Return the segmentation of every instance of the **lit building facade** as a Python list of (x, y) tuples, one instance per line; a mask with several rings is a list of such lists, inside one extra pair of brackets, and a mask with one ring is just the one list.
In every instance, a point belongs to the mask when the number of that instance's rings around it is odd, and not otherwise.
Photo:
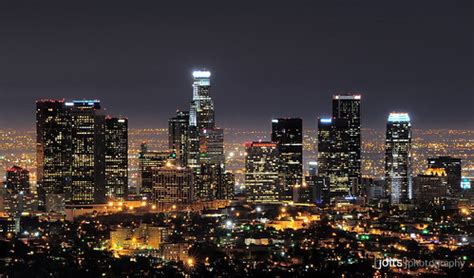
[(105, 122), (105, 185), (106, 197), (110, 199), (126, 199), (128, 188), (128, 119), (124, 118), (110, 117), (106, 117)]
[(343, 141), (343, 151), (348, 155), (347, 166), (347, 174), (349, 181), (349, 185), (352, 190), (352, 194), (358, 194), (358, 188), (361, 181), (361, 115), (360, 111), (361, 95), (347, 94), (343, 95), (333, 95), (333, 118), (342, 121), (347, 121), (347, 123), (343, 125), (344, 129), (340, 132), (346, 133), (345, 137), (345, 141)]
[(198, 173), (200, 164), (200, 137), (204, 129), (213, 129), (215, 126), (215, 122), (214, 105), (210, 93), (211, 84), (210, 79), (211, 73), (208, 71), (193, 71), (193, 97), (191, 104), (189, 115), (188, 147), (188, 165)]
[(412, 181), (411, 158), (411, 142), (412, 138), (410, 116), (406, 113), (391, 113), (388, 118), (386, 134), (385, 149), (385, 178), (390, 199), (391, 204), (398, 204), (409, 203), (412, 198)]
[(194, 71), (193, 74), (194, 81), (193, 82), (193, 98), (191, 103), (190, 118), (190, 126), (197, 126), (199, 130), (215, 128), (215, 124), (214, 105), (211, 97), (210, 90), (211, 86), (210, 79), (211, 74), (210, 71)]
[(203, 129), (201, 133), (199, 147), (200, 145), (200, 163), (218, 165), (223, 167), (225, 162), (224, 151), (224, 134), (223, 129), (217, 128), (213, 128), (211, 129)]
[(224, 175), (223, 181), (218, 187), (217, 195), (217, 199), (233, 199), (235, 194), (235, 175), (232, 173), (227, 171)]
[(152, 200), (156, 202), (177, 204), (180, 203), (191, 203), (194, 201), (193, 174), (193, 170), (187, 167), (165, 166), (164, 167), (152, 168), (152, 177), (153, 189)]
[(153, 173), (152, 169), (162, 167), (169, 163), (174, 164), (174, 160), (173, 155), (170, 151), (154, 151), (148, 150), (147, 146), (144, 142), (141, 146), (141, 150), (139, 154), (139, 184), (138, 188), (139, 194), (142, 198), (150, 199), (152, 197), (153, 187)]
[(179, 160), (180, 165), (184, 167), (187, 166), (188, 152), (188, 143), (189, 121), (189, 111), (178, 111), (176, 116), (170, 119), (168, 123), (168, 141), (169, 148), (175, 155), (178, 162)]
[[(109, 146), (109, 152), (117, 146), (123, 156), (127, 134), (122, 123), (116, 122), (117, 126), (113, 132), (111, 128), (106, 141), (106, 117), (102, 113), (100, 100), (75, 100), (69, 103), (62, 100), (41, 100), (36, 102), (37, 134), (37, 165), (39, 208), (48, 211), (55, 211), (67, 205), (84, 205), (104, 203), (106, 198), (106, 151)], [(126, 174), (126, 157), (121, 157), (121, 164), (122, 187)], [(120, 142), (112, 142), (117, 139)], [(113, 161), (109, 166), (117, 162)]]
[(73, 205), (84, 205), (98, 203), (105, 203), (105, 116), (100, 112), (101, 108), (100, 101), (96, 100), (76, 100), (65, 104), (71, 108), (72, 128), (72, 146), (71, 181), (70, 188), (66, 188), (66, 202)]
[(12, 167), (7, 169), (6, 174), (5, 187), (0, 197), (2, 198), (3, 208), (10, 216), (15, 217), (20, 217), (23, 212), (30, 212), (36, 210), (37, 208), (36, 196), (31, 192), (30, 184), (29, 171), (21, 167), (17, 166)]
[[(424, 203), (438, 203), (444, 198), (448, 198), (448, 178), (444, 170), (440, 171), (432, 171), (431, 172), (429, 168), (423, 175), (419, 175), (413, 178), (413, 199), (417, 204)], [(442, 170), (439, 168), (430, 168), (433, 169), (437, 169)]]
[(271, 141), (277, 143), (277, 145), (280, 161), (279, 163), (284, 185), (283, 191), (281, 196), (282, 200), (290, 201), (293, 200), (293, 188), (302, 186), (303, 182), (303, 140), (302, 119), (298, 118), (278, 118), (276, 119), (272, 119), (272, 130)]
[(349, 182), (349, 173), (348, 169), (349, 161), (349, 155), (346, 150), (345, 143), (348, 139), (347, 127), (348, 121), (331, 118), (318, 118), (318, 155), (317, 159), (318, 169), (318, 176), (329, 180), (330, 199), (351, 195), (351, 185)]
[(447, 181), (448, 193), (451, 197), (458, 197), (460, 193), (461, 189), (462, 171), (462, 162), (460, 158), (456, 158), (448, 156), (439, 156), (441, 157), (429, 158), (427, 160), (429, 168), (439, 168), (443, 169), (446, 173), (447, 177)]
[(280, 188), (279, 163), (279, 157), (277, 144), (273, 142), (252, 142), (246, 144), (245, 173), (245, 187), (249, 199), (256, 202), (279, 202), (282, 191)]
[(30, 190), (29, 171), (21, 167), (17, 166), (14, 166), (6, 170), (6, 182), (5, 180), (6, 189), (14, 193), (18, 193), (22, 191), (25, 192), (30, 192)]
[(71, 187), (72, 142), (72, 121), (69, 109), (65, 107), (64, 100), (39, 100), (36, 103), (36, 141), (37, 166), (37, 179), (38, 203), (39, 209), (50, 211), (47, 199), (64, 199), (65, 189)]

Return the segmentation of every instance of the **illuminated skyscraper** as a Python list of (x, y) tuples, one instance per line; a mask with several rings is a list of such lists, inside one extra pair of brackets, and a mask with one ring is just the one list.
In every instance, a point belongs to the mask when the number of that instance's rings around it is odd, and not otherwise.
[(114, 199), (125, 199), (127, 194), (128, 184), (128, 119), (124, 118), (106, 117), (105, 122), (105, 181), (106, 197)]
[(204, 129), (213, 129), (215, 126), (214, 105), (210, 93), (210, 78), (211, 74), (210, 71), (194, 71), (193, 74), (194, 81), (193, 82), (193, 98), (191, 104), (189, 115), (188, 147), (188, 165), (195, 170), (196, 173), (199, 173), (200, 165), (200, 138)]
[(194, 81), (193, 84), (193, 99), (191, 103), (190, 118), (190, 126), (197, 126), (199, 130), (206, 129), (210, 129), (215, 127), (214, 112), (214, 105), (210, 93), (211, 84), (210, 83), (210, 78), (211, 74), (210, 71), (194, 71), (193, 74)]
[(101, 108), (100, 101), (96, 100), (75, 100), (64, 105), (71, 107), (72, 127), (72, 158), (71, 187), (66, 190), (66, 201), (71, 204), (78, 205), (101, 203), (105, 203), (105, 117), (100, 110)]
[[(205, 71), (193, 71), (193, 98), (189, 113), (189, 124), (187, 132), (187, 139), (186, 150), (187, 158), (186, 165), (194, 170), (194, 186), (197, 198), (207, 200), (219, 198), (218, 189), (224, 186), (225, 178), (225, 161), (223, 144), (224, 136), (223, 130), (216, 127), (215, 123), (214, 106), (210, 93), (210, 80), (211, 72)], [(170, 138), (176, 138), (175, 131), (170, 121)], [(173, 126), (176, 126), (176, 118), (173, 118)]]
[(385, 151), (385, 177), (391, 204), (399, 204), (408, 203), (412, 198), (412, 188), (411, 155), (411, 127), (410, 118), (407, 113), (391, 113), (388, 118), (386, 134)]
[(277, 143), (279, 157), (280, 155), (280, 172), (283, 174), (285, 187), (282, 193), (282, 200), (286, 200), (289, 201), (293, 199), (293, 188), (296, 186), (301, 186), (303, 183), (303, 168), (302, 127), (302, 119), (298, 118), (280, 118), (272, 120), (272, 134), (271, 141)]
[(351, 194), (351, 186), (349, 182), (349, 176), (348, 165), (349, 155), (347, 151), (345, 143), (348, 139), (347, 127), (348, 121), (343, 119), (325, 118), (318, 118), (318, 157), (317, 161), (318, 167), (318, 176), (320, 177), (329, 179), (329, 196), (332, 200), (336, 197), (343, 197)]
[(180, 163), (181, 166), (187, 166), (188, 152), (188, 143), (189, 121), (189, 111), (177, 111), (177, 115), (169, 120), (168, 124), (169, 148), (176, 156), (176, 158)]
[(272, 142), (252, 142), (246, 144), (245, 175), (245, 185), (249, 200), (260, 202), (279, 202), (280, 200), (281, 188), (280, 190), (279, 161), (278, 148), (276, 143)]
[(36, 137), (37, 167), (37, 184), (39, 200), (38, 205), (41, 210), (49, 210), (47, 203), (48, 199), (64, 199), (65, 189), (71, 187), (72, 144), (72, 121), (69, 108), (64, 105), (64, 100), (40, 100), (36, 102), (36, 128), (37, 132)]
[(341, 131), (347, 133), (345, 141), (343, 143), (343, 151), (347, 153), (348, 156), (347, 167), (349, 182), (353, 194), (357, 194), (358, 188), (361, 181), (361, 117), (360, 110), (361, 96), (359, 95), (345, 94), (347, 95), (337, 95), (333, 96), (333, 118), (340, 121), (345, 120), (347, 121), (347, 126), (345, 123), (345, 129)]
[[(66, 204), (73, 205), (84, 205), (105, 202), (106, 170), (106, 147), (113, 148), (117, 145), (123, 155), (124, 130), (119, 128), (109, 134), (108, 138), (109, 142), (106, 142), (106, 120), (101, 110), (100, 100), (76, 100), (68, 103), (61, 100), (42, 100), (37, 102), (37, 151), (39, 204), (41, 209), (49, 211), (62, 207)], [(122, 142), (112, 142), (114, 138)], [(120, 129), (122, 134), (118, 135)], [(126, 160), (122, 158), (122, 163)]]

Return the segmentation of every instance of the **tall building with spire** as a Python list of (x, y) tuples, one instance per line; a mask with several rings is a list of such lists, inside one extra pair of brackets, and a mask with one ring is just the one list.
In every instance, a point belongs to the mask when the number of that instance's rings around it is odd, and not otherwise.
[[(211, 81), (210, 83), (211, 72), (206, 70), (193, 71), (193, 97), (189, 113), (189, 121), (187, 133), (187, 158), (186, 165), (193, 169), (194, 175), (195, 191), (198, 199), (206, 200), (218, 198), (218, 189), (222, 187), (225, 181), (225, 177), (224, 136), (223, 129), (217, 128), (215, 122), (215, 118), (214, 105), (211, 96)], [(172, 130), (170, 125), (170, 131)]]
[(409, 115), (406, 113), (390, 113), (387, 124), (385, 147), (385, 178), (391, 204), (395, 205), (400, 204), (409, 203), (412, 198), (412, 181), (411, 158), (411, 124)]
[[(206, 70), (197, 70), (192, 72), (193, 80), (192, 86), (193, 90), (193, 95), (189, 111), (178, 111), (176, 116), (169, 119), (168, 126), (168, 145), (171, 153), (181, 167), (192, 169), (193, 179), (193, 193), (197, 200), (211, 200), (223, 198), (231, 198), (233, 195), (233, 184), (235, 180), (231, 174), (225, 171), (224, 141), (224, 130), (220, 128), (216, 127), (214, 105), (211, 95), (211, 72)], [(146, 176), (142, 181), (147, 181)]]
[(215, 128), (215, 124), (214, 105), (210, 93), (211, 85), (210, 80), (211, 72), (205, 70), (193, 71), (193, 97), (190, 108), (189, 115), (188, 144), (188, 156), (187, 161), (189, 167), (193, 168), (198, 174), (200, 170), (200, 147), (201, 137), (203, 134), (204, 130), (211, 130)]
[(210, 129), (215, 127), (215, 118), (214, 105), (210, 93), (211, 84), (210, 81), (211, 71), (201, 70), (203, 71), (194, 71), (193, 74), (194, 81), (192, 86), (193, 88), (193, 98), (191, 103), (190, 116), (190, 126), (196, 126), (199, 130), (206, 129)]

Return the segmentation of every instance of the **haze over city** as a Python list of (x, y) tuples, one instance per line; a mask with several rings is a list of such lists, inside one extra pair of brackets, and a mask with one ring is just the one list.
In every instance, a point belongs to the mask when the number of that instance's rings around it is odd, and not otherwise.
[(472, 92), (472, 35), (472, 1), (398, 1), (394, 2), (368, 1), (298, 1), (290, 5), (287, 1), (230, 2), (214, 1), (187, 2), (184, 9), (181, 2), (144, 1), (132, 6), (129, 1), (82, 1), (74, 3), (59, 1), (7, 1), (0, 4), (0, 33), (2, 37), (0, 48), (0, 128), (34, 129), (34, 100), (45, 98), (100, 99), (111, 114), (121, 114), (129, 118), (131, 128), (166, 127), (168, 117), (177, 109), (187, 109), (191, 92), (192, 70), (206, 68), (213, 72), (213, 97), (220, 117), (217, 124), (225, 128), (248, 128), (267, 129), (267, 122), (273, 117), (303, 117), (305, 128), (315, 128), (318, 115), (330, 115), (329, 98), (336, 93), (361, 93), (363, 98), (362, 127), (382, 129), (389, 113), (395, 111), (408, 111), (416, 128), (448, 128), (469, 129), (474, 127), (472, 112), (474, 101)]

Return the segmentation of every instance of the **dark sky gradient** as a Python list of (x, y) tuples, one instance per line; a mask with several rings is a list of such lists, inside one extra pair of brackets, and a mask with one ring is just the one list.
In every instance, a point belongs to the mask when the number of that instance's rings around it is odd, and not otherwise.
[(415, 128), (474, 128), (474, 108), (473, 1), (432, 1), (383, 1), (379, 0), (343, 1), (267, 1), (263, 0), (243, 1), (100, 1), (0, 1), (0, 128), (34, 128), (34, 100), (42, 98), (99, 98), (110, 114), (128, 115), (131, 127), (164, 127), (177, 108), (188, 109), (191, 98), (191, 70), (204, 66), (213, 72), (212, 93), (215, 101), (218, 125), (222, 127), (257, 128), (269, 129), (272, 116), (296, 116), (304, 118), (306, 128), (315, 128), (317, 115), (328, 115), (331, 110), (331, 94), (338, 92), (361, 92), (363, 96), (363, 126), (383, 129), (388, 112), (397, 110), (410, 112)]

